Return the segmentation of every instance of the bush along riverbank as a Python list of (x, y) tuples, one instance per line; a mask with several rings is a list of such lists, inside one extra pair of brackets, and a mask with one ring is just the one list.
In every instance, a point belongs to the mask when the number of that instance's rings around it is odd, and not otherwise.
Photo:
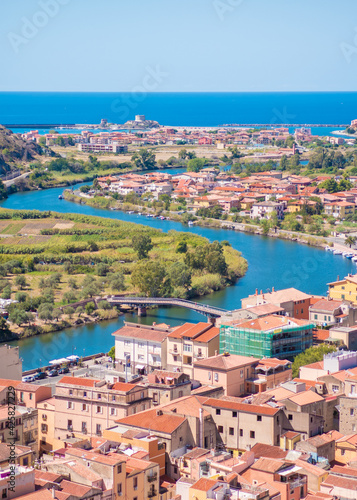
[(19, 337), (54, 331), (85, 323), (118, 317), (119, 312), (103, 299), (110, 294), (131, 294), (160, 297), (191, 298), (208, 294), (230, 285), (246, 273), (248, 262), (226, 242), (209, 243), (207, 239), (195, 234), (172, 231), (164, 233), (160, 230), (137, 224), (111, 219), (74, 214), (63, 214), (48, 212), (0, 209), (0, 293), (3, 300), (17, 301), (6, 305), (9, 320), (3, 324), (5, 340), (7, 330)]

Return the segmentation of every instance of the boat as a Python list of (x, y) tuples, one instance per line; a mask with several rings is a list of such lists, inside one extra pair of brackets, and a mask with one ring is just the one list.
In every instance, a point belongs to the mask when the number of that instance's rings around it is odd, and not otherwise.
[(137, 214), (140, 216), (143, 214), (140, 212)]
[(348, 259), (352, 259), (353, 255), (352, 253), (348, 253), (350, 254), (346, 254), (345, 257)]
[(188, 225), (191, 226), (193, 226), (193, 222), (192, 221), (188, 221)]
[(325, 248), (326, 251), (333, 251), (333, 247), (327, 246)]
[(353, 258), (352, 256), (352, 261), (355, 262), (357, 262), (357, 256), (356, 254)]
[(335, 250), (333, 251), (334, 255), (342, 255), (342, 251), (338, 250)]
[(64, 199), (63, 195), (59, 195), (58, 198), (60, 200)]

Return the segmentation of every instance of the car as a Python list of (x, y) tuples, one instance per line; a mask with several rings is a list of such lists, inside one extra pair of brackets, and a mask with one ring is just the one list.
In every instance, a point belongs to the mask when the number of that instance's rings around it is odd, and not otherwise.
[(22, 382), (23, 382), (27, 383), (32, 382), (34, 381), (34, 377), (33, 375), (29, 375), (29, 376), (22, 377)]
[(68, 367), (65, 367), (61, 368), (58, 372), (58, 374), (65, 374), (70, 372), (68, 371), (70, 371)]
[(39, 372), (34, 375), (34, 380), (41, 380), (46, 378), (47, 376), (48, 375), (44, 372)]
[(58, 371), (54, 369), (50, 371), (49, 370), (48, 376), (50, 377), (54, 377), (58, 376)]

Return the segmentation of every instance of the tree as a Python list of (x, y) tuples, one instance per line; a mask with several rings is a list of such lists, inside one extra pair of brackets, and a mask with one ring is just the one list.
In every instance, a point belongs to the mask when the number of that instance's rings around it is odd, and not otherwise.
[(11, 288), (9, 285), (5, 287), (2, 292), (1, 298), (6, 299), (6, 300), (11, 298)]
[(187, 156), (187, 150), (185, 149), (181, 149), (179, 152), (178, 157), (183, 160), (185, 160)]
[(204, 166), (206, 162), (207, 161), (203, 158), (193, 158), (189, 160), (187, 164), (187, 171), (195, 172), (199, 172)]
[(283, 155), (281, 158), (279, 168), (282, 172), (283, 171), (287, 170), (288, 166), (288, 160), (286, 155)]
[(140, 290), (140, 292), (149, 297), (159, 297), (164, 296), (170, 292), (170, 283), (164, 267), (159, 263), (145, 260), (136, 264), (131, 275), (131, 281), (134, 286)]
[(53, 318), (52, 312), (53, 310), (53, 305), (49, 303), (44, 303), (40, 305), (38, 309), (38, 318), (46, 322), (49, 321), (51, 321)]
[(109, 265), (106, 264), (102, 262), (100, 262), (96, 267), (96, 272), (98, 276), (105, 276), (109, 273), (110, 269)]
[(76, 315), (77, 313), (79, 318), (81, 315), (82, 313), (83, 315), (84, 309), (82, 306), (78, 306), (76, 310)]
[(67, 307), (65, 310), (65, 312), (69, 317), (71, 320), (75, 311), (73, 307)]
[(150, 236), (146, 235), (147, 234), (138, 233), (138, 234), (133, 235), (132, 242), (133, 249), (137, 252), (139, 260), (147, 258), (148, 254), (148, 253), (153, 247), (153, 245)]
[(186, 253), (187, 251), (187, 242), (183, 240), (178, 242), (176, 249), (176, 253)]
[(70, 280), (69, 278), (68, 284), (71, 289), (74, 290), (78, 289), (78, 287), (77, 283), (75, 279), (71, 278)]
[(108, 355), (108, 356), (112, 358), (114, 362), (115, 360), (115, 346), (114, 346), (109, 350)]
[(331, 178), (326, 180), (319, 185), (319, 187), (325, 189), (330, 193), (338, 192), (339, 186), (338, 188), (338, 184), (335, 179)]
[(63, 294), (63, 300), (69, 304), (70, 303), (76, 302), (77, 298), (76, 294), (72, 291), (68, 291)]
[(170, 279), (172, 286), (177, 287), (183, 287), (187, 289), (191, 286), (192, 273), (190, 269), (187, 265), (180, 261), (174, 263), (169, 267), (168, 271), (168, 275)]
[(9, 315), (9, 321), (16, 324), (20, 326), (24, 323), (28, 322), (28, 316), (27, 312), (22, 309), (18, 307), (14, 307), (11, 311)]
[(131, 159), (135, 164), (137, 168), (141, 170), (145, 170), (154, 169), (156, 164), (155, 157), (155, 156), (152, 151), (151, 151), (147, 149), (141, 149), (133, 155)]
[(28, 295), (26, 293), (22, 292), (17, 292), (15, 296), (15, 299), (20, 303), (26, 302)]
[(62, 315), (63, 314), (61, 310), (61, 309), (58, 308), (56, 309), (52, 312), (52, 316), (56, 321), (57, 323), (58, 321)]
[(95, 308), (95, 306), (93, 302), (88, 302), (85, 306), (85, 312), (89, 315), (90, 315), (94, 312)]
[(83, 288), (83, 289), (82, 293), (84, 297), (88, 297), (92, 298), (94, 296), (98, 293), (98, 287), (96, 283), (92, 282), (92, 283)]
[(125, 290), (125, 277), (123, 273), (119, 271), (118, 271), (110, 276), (110, 281), (109, 281), (111, 289), (114, 291), (120, 291)]
[(323, 360), (323, 355), (331, 352), (336, 351), (336, 347), (332, 346), (329, 346), (325, 344), (322, 344), (316, 347), (311, 347), (306, 350), (295, 357), (292, 367), (292, 374), (293, 378), (298, 377), (299, 375), (299, 371), (300, 367), (309, 364)]
[(356, 242), (356, 240), (357, 238), (350, 235), (350, 236), (347, 237), (345, 241), (346, 244), (349, 245), (350, 249)]
[(268, 235), (270, 227), (269, 223), (267, 219), (262, 219), (261, 224), (263, 230), (262, 234), (264, 235)]
[(27, 286), (27, 283), (25, 277), (22, 275), (18, 275), (15, 280), (15, 285), (18, 286), (21, 290)]

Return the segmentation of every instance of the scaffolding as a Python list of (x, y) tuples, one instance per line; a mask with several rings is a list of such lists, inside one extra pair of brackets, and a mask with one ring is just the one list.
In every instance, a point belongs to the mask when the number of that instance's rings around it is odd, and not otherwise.
[(280, 358), (293, 357), (311, 346), (313, 341), (312, 332), (313, 324), (307, 324), (303, 326), (290, 326), (268, 331), (240, 328), (239, 325), (221, 325), (220, 330), (220, 353), (228, 352), (232, 354), (247, 356), (253, 356), (259, 358), (268, 357), (275, 357)]

